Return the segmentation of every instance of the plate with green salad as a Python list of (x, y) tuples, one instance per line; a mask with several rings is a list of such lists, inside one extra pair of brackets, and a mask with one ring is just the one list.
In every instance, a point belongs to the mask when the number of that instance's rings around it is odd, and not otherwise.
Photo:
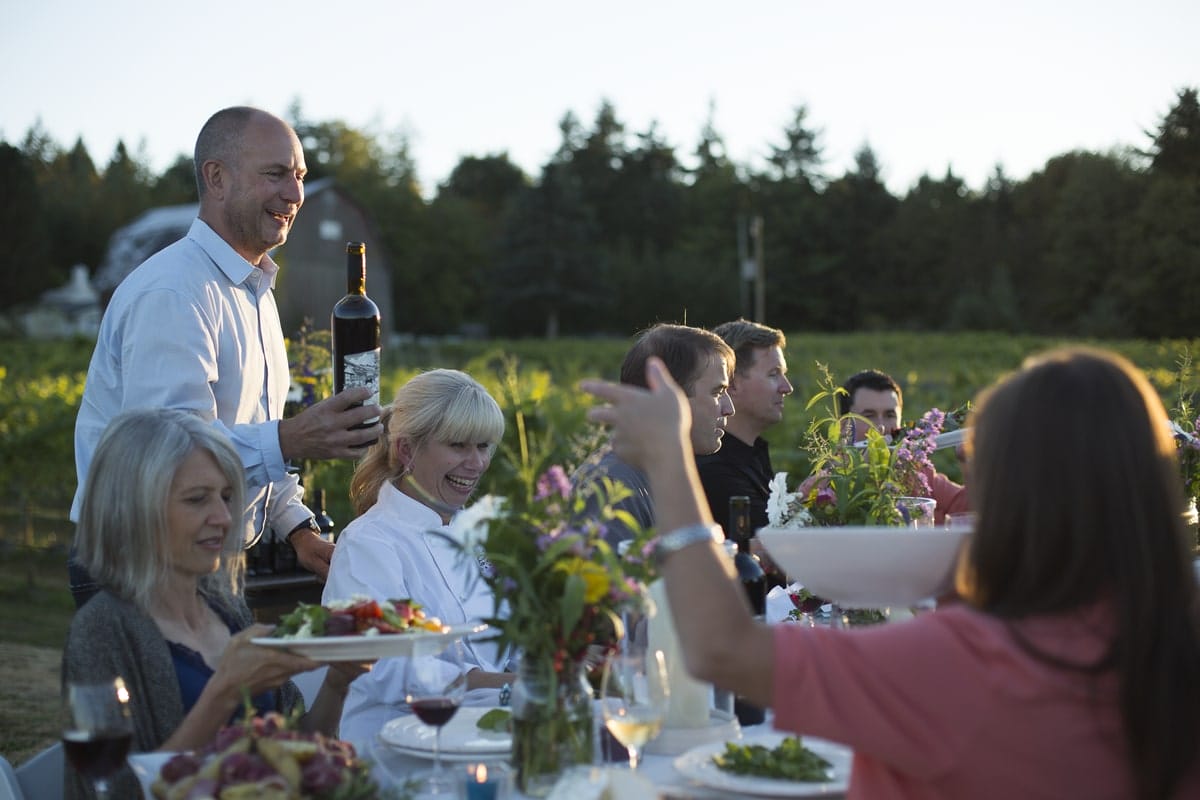
[(783, 733), (765, 733), (746, 737), (733, 741), (709, 743), (692, 749), (677, 758), (673, 764), (678, 771), (709, 788), (765, 797), (800, 798), (817, 797), (845, 792), (848, 788), (852, 751), (847, 747), (814, 737), (799, 737)]
[(410, 599), (390, 599), (382, 601), (357, 596), (349, 599), (320, 605), (300, 603), (295, 610), (284, 616), (269, 636), (251, 639), (254, 644), (291, 651), (319, 661), (369, 661), (389, 657), (417, 657), (439, 653), (453, 639), (477, 634), (487, 630), (484, 624), (443, 625), (440, 620), (426, 615), (420, 604)]

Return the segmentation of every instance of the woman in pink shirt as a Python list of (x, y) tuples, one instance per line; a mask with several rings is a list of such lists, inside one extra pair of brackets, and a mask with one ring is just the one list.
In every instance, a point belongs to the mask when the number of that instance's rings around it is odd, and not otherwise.
[(617, 453), (649, 474), (662, 536), (658, 554), (689, 669), (694, 675), (774, 709), (776, 728), (839, 740), (855, 749), (850, 798), (1200, 798), (1200, 625), (1190, 543), (1180, 513), (1184, 503), (1164, 408), (1146, 378), (1127, 360), (1103, 351), (1073, 347), (1030, 359), (1020, 371), (981, 395), (972, 422), (970, 491), (979, 522), (956, 572), (961, 602), (904, 623), (848, 631), (754, 624), (717, 544), (687, 445), (686, 404), (660, 364), (648, 365), (649, 389), (587, 381), (584, 387), (610, 404), (591, 410), (592, 419), (613, 423)]

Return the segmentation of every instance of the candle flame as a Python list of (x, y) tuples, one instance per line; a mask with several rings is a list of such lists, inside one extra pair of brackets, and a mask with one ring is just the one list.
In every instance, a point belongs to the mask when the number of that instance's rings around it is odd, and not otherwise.
[(487, 766), (484, 764), (477, 765), (475, 776), (477, 783), (483, 783), (487, 782), (488, 774)]

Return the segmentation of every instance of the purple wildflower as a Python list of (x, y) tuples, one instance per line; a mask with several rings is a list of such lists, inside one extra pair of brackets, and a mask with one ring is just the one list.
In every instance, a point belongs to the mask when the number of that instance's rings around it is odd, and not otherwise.
[(537, 479), (535, 499), (539, 501), (544, 500), (556, 495), (564, 499), (570, 498), (571, 484), (562, 466), (558, 465), (553, 465)]

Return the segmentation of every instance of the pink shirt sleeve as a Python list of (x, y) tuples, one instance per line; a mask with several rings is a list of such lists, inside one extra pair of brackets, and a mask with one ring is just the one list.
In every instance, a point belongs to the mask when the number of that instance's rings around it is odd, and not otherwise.
[(958, 484), (948, 478), (944, 474), (934, 471), (930, 477), (931, 496), (937, 501), (935, 512), (935, 523), (939, 525), (943, 524), (946, 514), (970, 510), (966, 487)]
[(780, 624), (775, 627), (774, 704), (775, 726), (782, 730), (813, 735), (849, 744), (860, 754), (885, 762), (915, 777), (929, 779), (953, 767), (977, 727), (987, 723), (990, 692), (979, 692), (980, 683), (990, 678), (978, 668), (979, 654), (972, 655), (973, 642), (949, 623), (957, 612), (949, 610), (925, 615), (908, 622), (845, 631)]

